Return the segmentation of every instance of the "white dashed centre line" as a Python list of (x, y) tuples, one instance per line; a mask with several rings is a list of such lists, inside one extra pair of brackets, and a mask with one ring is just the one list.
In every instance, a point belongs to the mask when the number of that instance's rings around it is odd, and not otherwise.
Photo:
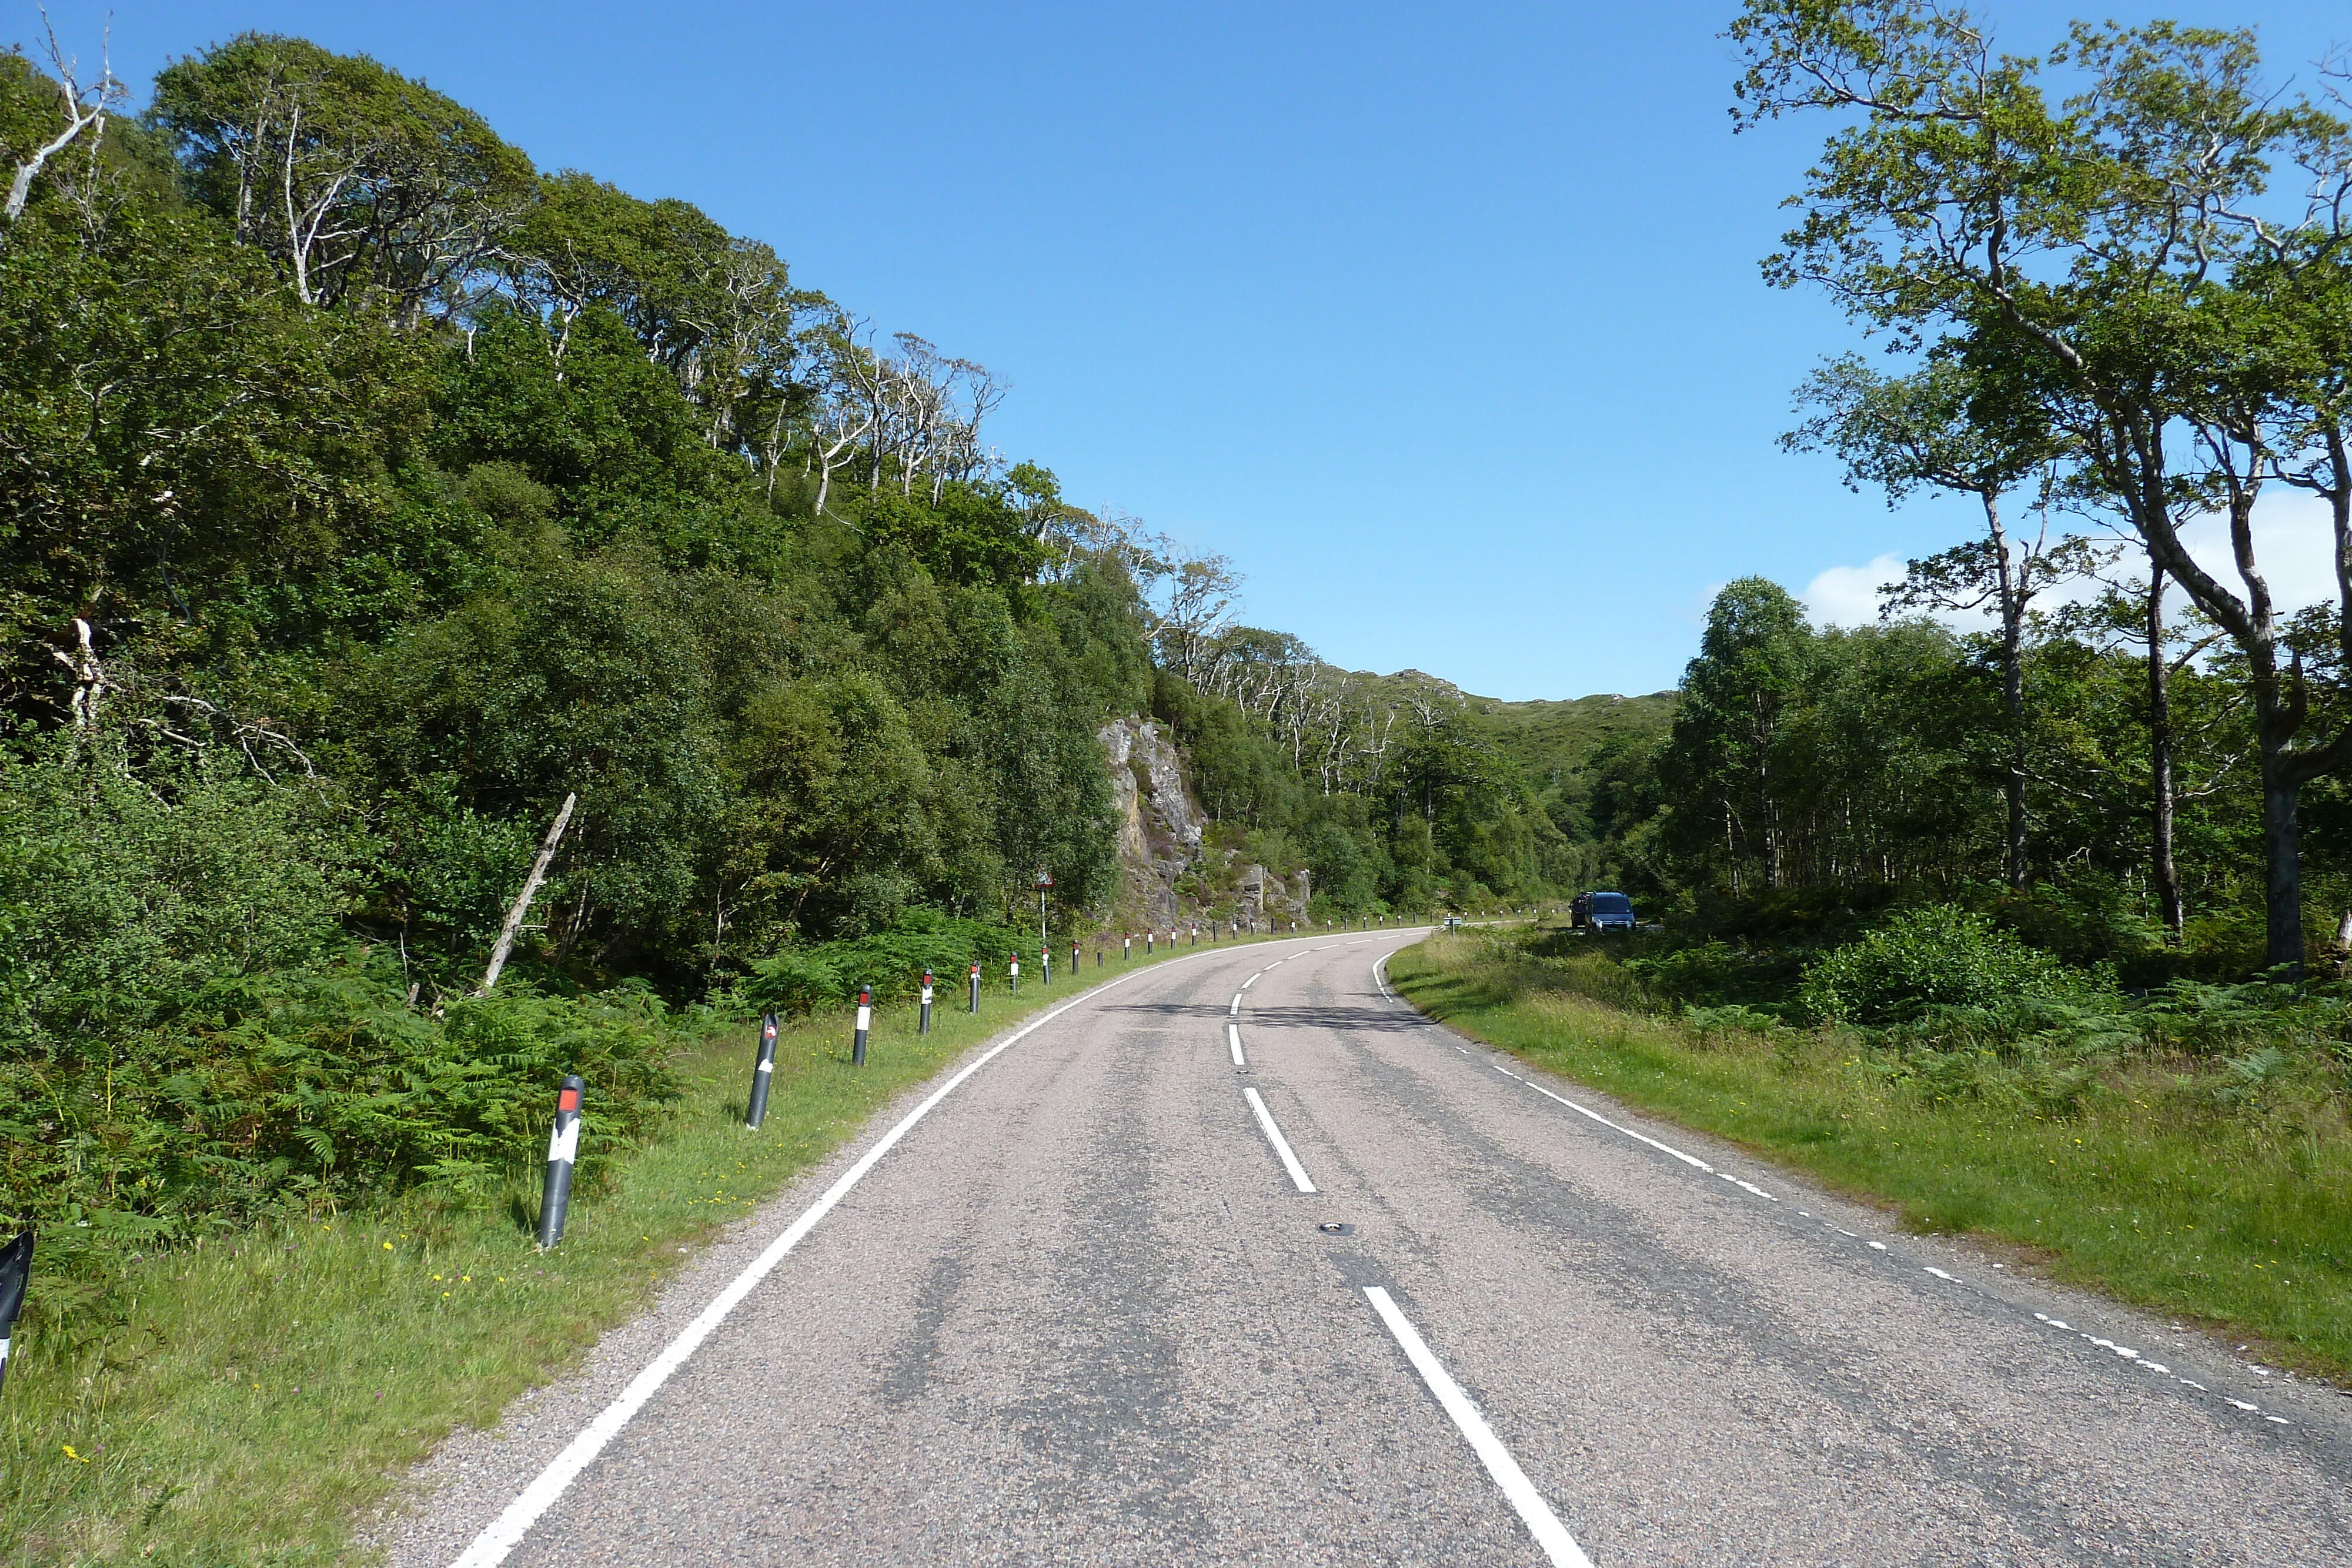
[(1253, 986), (1265, 971), (1263, 970), (1246, 978), (1241, 989), (1245, 991)]
[(1243, 999), (1242, 995), (1237, 992), (1233, 998), (1229, 1010), (1229, 1015), (1236, 1017)]
[(1318, 1191), (1275, 1122), (1255, 1087), (1244, 1087), (1243, 1092), (1260, 1125), (1297, 1191), (1303, 1194), (1313, 1194)]
[(1228, 1023), (1228, 1036), (1233, 1063), (1237, 1066), (1246, 1065), (1237, 1026)]
[(1367, 1286), (1364, 1294), (1439, 1404), (1459, 1429), (1556, 1568), (1592, 1568), (1587, 1557), (1484, 1418), (1474, 1401), (1454, 1380), (1383, 1287)]

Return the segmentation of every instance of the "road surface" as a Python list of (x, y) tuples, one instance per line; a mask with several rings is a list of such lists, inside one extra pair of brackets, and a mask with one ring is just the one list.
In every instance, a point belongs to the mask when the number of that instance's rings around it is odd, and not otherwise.
[(394, 1564), (2352, 1564), (2352, 1400), (2256, 1371), (2193, 1334), (2009, 1276), (1976, 1253), (1890, 1232), (1871, 1214), (1433, 1027), (1386, 992), (1377, 964), (1414, 935), (1385, 931), (1201, 952), (1097, 988), (983, 1061), (908, 1127), (914, 1096), (697, 1264), (651, 1316), (609, 1336), (580, 1375), (517, 1406), (499, 1432), (457, 1438), (422, 1473), (423, 1500), (387, 1539)]

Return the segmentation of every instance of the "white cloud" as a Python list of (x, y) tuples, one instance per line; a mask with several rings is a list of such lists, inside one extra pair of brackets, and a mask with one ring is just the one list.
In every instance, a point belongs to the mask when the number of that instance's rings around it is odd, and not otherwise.
[[(2256, 563), (2270, 590), (2276, 610), (2282, 616), (2336, 597), (2330, 523), (2326, 503), (2315, 496), (2274, 486), (2267, 488), (2253, 508), (2252, 531)], [(2226, 519), (2217, 516), (2199, 519), (2181, 529), (2193, 559), (2221, 585), (2242, 599), (2246, 593), (2231, 549)]]
[[(2273, 485), (2257, 503), (2252, 524), (2256, 559), (2281, 616), (2336, 597), (2329, 517), (2326, 502), (2306, 493)], [(1904, 558), (1884, 552), (1863, 566), (1833, 566), (1817, 574), (1799, 595), (1816, 625), (1860, 626), (1877, 621), (1881, 586), (1900, 581), (1906, 569)], [(2187, 524), (2181, 532), (2193, 558), (2225, 588), (2243, 599), (2245, 590), (2233, 561), (2225, 518), (2212, 515)], [(2085, 599), (2096, 592), (2094, 584), (2067, 584), (2042, 604)], [(1946, 614), (1936, 617), (1953, 626), (1972, 629), (1990, 624), (1989, 614)], [(2137, 550), (2127, 556), (2122, 569), (2128, 572)], [(2186, 597), (2175, 590), (2172, 601), (2177, 607)]]
[(1834, 566), (1816, 575), (1800, 595), (1811, 620), (1817, 625), (1859, 626), (1877, 622), (1881, 586), (1900, 581), (1906, 571), (1905, 559), (1890, 553), (1879, 555), (1864, 566)]

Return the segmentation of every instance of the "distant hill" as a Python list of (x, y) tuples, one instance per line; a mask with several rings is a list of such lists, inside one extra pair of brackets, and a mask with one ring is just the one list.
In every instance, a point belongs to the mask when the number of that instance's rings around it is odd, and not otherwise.
[(1512, 702), (1466, 695), (1467, 706), (1492, 726), (1506, 749), (1541, 796), (1552, 796), (1591, 767), (1595, 753), (1612, 742), (1641, 741), (1663, 735), (1670, 725), (1678, 694), (1670, 690), (1641, 695), (1597, 695), (1569, 700)]

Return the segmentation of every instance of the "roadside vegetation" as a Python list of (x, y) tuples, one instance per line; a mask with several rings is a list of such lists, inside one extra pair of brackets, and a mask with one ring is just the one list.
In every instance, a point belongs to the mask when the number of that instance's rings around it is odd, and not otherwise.
[(1525, 926), (1441, 936), (1397, 956), (1388, 972), (1402, 994), (1450, 1026), (1645, 1111), (1723, 1136), (1848, 1195), (1890, 1207), (1916, 1232), (1972, 1235), (2046, 1275), (2250, 1340), (2274, 1360), (2352, 1384), (2352, 1002), (2341, 987), (2176, 982), (2139, 997), (2119, 992), (2105, 975), (2066, 970), (1965, 911), (1927, 906), (1795, 967), (1664, 936), (1627, 940)]

